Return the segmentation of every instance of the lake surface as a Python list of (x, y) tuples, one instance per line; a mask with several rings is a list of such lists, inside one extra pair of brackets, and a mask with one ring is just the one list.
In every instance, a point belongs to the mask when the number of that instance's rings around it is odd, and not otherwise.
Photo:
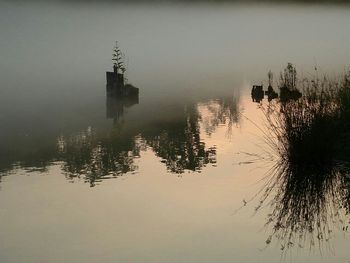
[[(0, 262), (257, 262), (350, 262), (348, 218), (345, 214), (341, 222), (328, 221), (331, 229), (330, 240), (312, 245), (307, 234), (303, 244), (292, 244), (287, 250), (277, 237), (271, 237), (271, 225), (265, 226), (272, 208), (266, 203), (261, 209), (260, 194), (264, 189), (269, 169), (274, 165), (274, 157), (264, 141), (264, 116), (260, 104), (252, 102), (250, 91), (253, 84), (267, 84), (267, 71), (273, 70), (277, 82), (279, 73), (289, 61), (296, 65), (300, 77), (326, 73), (332, 77), (349, 70), (350, 47), (350, 7), (335, 5), (314, 6), (302, 5), (249, 5), (169, 4), (152, 5), (134, 4), (128, 5), (107, 3), (19, 2), (0, 2), (0, 92)], [(112, 69), (112, 48), (117, 39), (126, 56), (128, 81), (140, 89), (139, 99), (117, 100), (106, 96), (105, 72)]]

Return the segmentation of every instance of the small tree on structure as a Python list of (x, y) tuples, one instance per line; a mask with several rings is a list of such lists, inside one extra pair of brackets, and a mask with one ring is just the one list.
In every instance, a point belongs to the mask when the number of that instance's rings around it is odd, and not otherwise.
[(113, 67), (115, 72), (120, 73), (124, 73), (126, 69), (125, 66), (123, 59), (124, 55), (121, 51), (118, 45), (118, 44), (117, 40), (115, 46), (113, 49), (113, 59), (112, 57), (113, 63)]

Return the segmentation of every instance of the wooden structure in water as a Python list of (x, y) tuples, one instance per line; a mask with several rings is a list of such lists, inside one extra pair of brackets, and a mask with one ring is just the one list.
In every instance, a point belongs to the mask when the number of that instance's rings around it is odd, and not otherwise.
[(139, 89), (130, 84), (125, 84), (124, 74), (119, 72), (117, 67), (114, 67), (114, 71), (112, 72), (106, 72), (106, 79), (107, 83), (106, 88), (108, 96), (109, 95), (115, 95), (119, 97), (127, 97), (131, 96), (134, 97), (139, 95)]
[(124, 74), (126, 70), (123, 59), (123, 55), (118, 46), (117, 41), (113, 51), (114, 51), (112, 61), (113, 59), (113, 72), (106, 72), (106, 83), (107, 81), (106, 87), (107, 95), (114, 95), (120, 98), (125, 97), (138, 97), (139, 93), (139, 89), (134, 86), (130, 84), (126, 84)]
[(277, 98), (278, 98), (278, 94), (274, 91), (271, 85), (269, 85), (267, 91), (264, 91), (263, 86), (261, 85), (253, 85), (253, 87), (251, 91), (251, 95), (253, 102), (261, 102), (264, 98), (265, 94), (267, 97), (269, 102), (270, 101)]
[(253, 102), (260, 102), (264, 97), (264, 93), (263, 86), (261, 85), (253, 85), (253, 87), (251, 93), (252, 98)]

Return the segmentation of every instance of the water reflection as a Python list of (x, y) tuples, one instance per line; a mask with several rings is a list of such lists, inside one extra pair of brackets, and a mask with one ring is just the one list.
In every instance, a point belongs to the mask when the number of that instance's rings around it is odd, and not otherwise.
[(182, 173), (186, 170), (197, 171), (209, 163), (216, 163), (216, 149), (212, 148), (206, 149), (205, 143), (201, 140), (200, 127), (200, 123), (201, 117), (196, 104), (190, 104), (185, 107), (183, 113), (183, 117), (173, 122), (163, 123), (161, 129), (151, 130), (142, 134), (147, 144), (152, 148), (156, 155), (162, 158), (162, 162), (166, 164), (168, 171), (175, 173)]
[(206, 114), (206, 118), (202, 119), (204, 129), (206, 133), (210, 135), (214, 133), (219, 125), (225, 125), (227, 128), (227, 136), (230, 137), (232, 132), (232, 128), (234, 124), (238, 124), (240, 121), (242, 108), (241, 110), (240, 105), (240, 95), (235, 96), (222, 98), (215, 101), (215, 103), (211, 102), (204, 105), (207, 110), (208, 110), (208, 114)]
[(77, 178), (84, 177), (84, 181), (89, 182), (90, 186), (94, 186), (103, 179), (107, 179), (137, 170), (137, 166), (134, 162), (134, 159), (139, 157), (142, 144), (136, 138), (129, 136), (112, 134), (110, 137), (103, 138), (96, 136), (96, 134), (90, 127), (87, 130), (71, 136), (68, 138), (60, 137), (58, 140), (58, 144), (59, 160), (63, 161), (62, 169), (66, 174), (67, 178), (71, 180), (77, 177)]
[(269, 183), (262, 201), (266, 201), (271, 193), (273, 197), (270, 203), (272, 207), (272, 211), (268, 216), (267, 224), (272, 227), (272, 232), (266, 243), (270, 243), (273, 237), (277, 238), (281, 245), (282, 250), (297, 246), (301, 247), (308, 246), (312, 247), (316, 245), (322, 247), (323, 242), (328, 242), (334, 235), (334, 231), (338, 228), (347, 231), (349, 226), (348, 225), (350, 183), (349, 172), (349, 167), (344, 167), (342, 170), (337, 167), (323, 166), (319, 168), (308, 165), (301, 165), (283, 163), (279, 163), (273, 172), (273, 177)]
[(11, 173), (14, 169), (26, 168), (28, 172), (33, 169), (44, 172), (54, 163), (60, 163), (66, 178), (71, 181), (82, 180), (92, 187), (104, 180), (118, 177), (130, 173), (135, 173), (138, 169), (138, 161), (141, 157), (143, 151), (151, 150), (167, 168), (168, 172), (178, 174), (188, 171), (200, 172), (206, 165), (216, 165), (216, 145), (207, 146), (203, 136), (210, 136), (219, 125), (226, 125), (230, 128), (240, 120), (239, 111), (239, 96), (212, 100), (177, 102), (169, 112), (156, 103), (150, 103), (145, 107), (153, 109), (159, 114), (144, 115), (144, 108), (134, 107), (139, 104), (138, 96), (127, 97), (117, 97), (113, 95), (106, 95), (106, 117), (113, 120), (111, 129), (97, 126), (91, 126), (76, 132), (64, 133), (42, 139), (41, 145), (46, 145), (45, 151), (41, 152), (41, 148), (32, 142), (35, 154), (29, 155), (25, 154), (26, 144), (12, 155), (12, 164), (2, 165), (3, 175)]
[(113, 119), (115, 123), (123, 117), (126, 108), (128, 108), (139, 103), (139, 98), (138, 96), (124, 97), (118, 97), (111, 95), (107, 95), (106, 102), (106, 115), (107, 119)]

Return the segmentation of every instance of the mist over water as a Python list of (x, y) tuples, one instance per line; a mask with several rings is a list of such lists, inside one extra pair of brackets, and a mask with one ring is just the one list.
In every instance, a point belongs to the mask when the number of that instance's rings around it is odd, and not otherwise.
[(93, 101), (98, 97), (103, 101), (105, 80), (104, 72), (111, 67), (111, 51), (115, 40), (119, 40), (121, 46), (127, 56), (127, 77), (144, 90), (140, 95), (150, 98), (205, 94), (230, 93), (252, 82), (261, 80), (269, 69), (277, 73), (286, 62), (293, 62), (308, 77), (316, 64), (321, 72), (335, 74), (344, 71), (348, 66), (349, 56), (346, 50), (350, 43), (350, 38), (346, 26), (349, 22), (349, 9), (336, 6), (330, 8), (325, 6), (279, 5), (258, 6), (226, 5), (154, 5), (98, 4), (15, 2), (1, 2), (1, 31), (2, 35), (1, 48), (2, 57), (0, 65), (1, 83), (1, 116), (13, 114), (17, 117), (30, 114), (36, 117), (42, 112), (60, 111), (70, 105), (75, 105), (68, 111), (90, 108)]
[[(281, 262), (281, 249), (278, 245), (266, 247), (267, 231), (262, 230), (268, 216), (265, 210), (252, 217), (255, 208), (242, 209), (235, 213), (251, 197), (261, 190), (261, 182), (269, 167), (255, 161), (254, 153), (264, 154), (260, 128), (264, 123), (260, 105), (251, 101), (250, 92), (252, 85), (267, 85), (267, 71), (274, 72), (274, 88), (279, 79), (279, 72), (291, 61), (298, 69), (298, 78), (327, 74), (331, 79), (349, 70), (350, 22), (350, 8), (345, 4), (260, 3), (183, 1), (154, 3), (139, 1), (133, 3), (106, 1), (0, 1), (0, 222), (0, 262), (11, 262), (105, 262)], [(112, 54), (115, 40), (125, 54), (126, 78), (141, 91), (137, 100), (115, 100), (106, 96), (106, 71), (112, 71)], [(304, 248), (296, 258), (296, 262), (349, 262), (347, 233), (335, 234), (332, 239), (335, 255), (311, 253)]]

